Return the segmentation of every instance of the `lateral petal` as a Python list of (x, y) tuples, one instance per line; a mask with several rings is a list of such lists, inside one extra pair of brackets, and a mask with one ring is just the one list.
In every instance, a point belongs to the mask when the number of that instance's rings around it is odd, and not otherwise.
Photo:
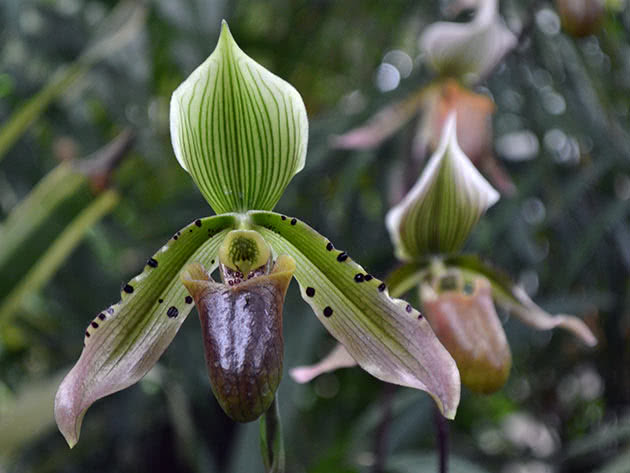
[(124, 286), (121, 292), (121, 301), (100, 312), (89, 325), (84, 336), (84, 348), (78, 361), (59, 386), (55, 401), (55, 417), (59, 428), (71, 448), (78, 442), (83, 417), (87, 410), (96, 400), (123, 389), (139, 381), (154, 365), (170, 343), (193, 306), (192, 300), (179, 280), (178, 275), (183, 265), (190, 261), (203, 261), (210, 267), (216, 266), (216, 255), (219, 246), (228, 228), (234, 225), (235, 217), (224, 215), (197, 220), (175, 234), (172, 239), (147, 261), (144, 271)]
[(359, 265), (351, 260), (346, 253), (335, 249), (331, 242), (307, 225), (297, 220), (269, 212), (252, 211), (248, 214), (258, 230), (278, 254), (290, 254), (296, 261), (295, 276), (301, 288), (302, 296), (328, 331), (343, 345), (360, 366), (374, 376), (384, 381), (423, 390), (431, 395), (444, 415), (453, 419), (459, 402), (460, 390), (459, 373), (453, 359), (439, 341), (424, 318), (405, 301), (391, 298), (384, 283), (371, 276)]

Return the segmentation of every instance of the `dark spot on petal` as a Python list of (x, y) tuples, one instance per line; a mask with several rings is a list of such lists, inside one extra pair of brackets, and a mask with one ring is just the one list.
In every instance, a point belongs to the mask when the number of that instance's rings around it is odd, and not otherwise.
[(91, 326), (96, 329), (97, 328), (99, 327), (98, 323), (94, 321), (92, 323), (91, 321)]
[(90, 334), (86, 329), (85, 336), (89, 338), (90, 336)]
[(178, 238), (178, 234), (175, 234), (173, 237), (174, 240), (177, 240)]
[(193, 298), (189, 295), (185, 297), (185, 301), (188, 305), (189, 304), (193, 302)]
[(411, 305), (408, 304), (406, 307), (406, 312), (410, 313), (412, 312), (412, 308)]
[(295, 218), (293, 218), (290, 223), (292, 224), (290, 225), (296, 225), (297, 221)]
[(147, 262), (147, 265), (153, 268), (156, 268), (158, 266), (158, 262), (154, 258), (150, 258)]
[(385, 283), (381, 283), (378, 287), (378, 290), (381, 292), (385, 291), (386, 287), (386, 284)]
[(337, 261), (342, 262), (344, 262), (348, 257), (347, 253), (345, 252), (341, 252), (337, 257)]
[(174, 318), (178, 316), (178, 310), (175, 306), (171, 306), (167, 311), (167, 316), (170, 318)]
[(213, 259), (211, 262), (211, 264), (215, 264), (215, 260)]
[(134, 288), (130, 284), (126, 284), (123, 289), (126, 293), (130, 294), (134, 292)]
[(423, 315), (421, 314), (419, 314), (417, 318), (419, 319), (417, 320), (422, 320), (423, 319)]
[(328, 251), (332, 251), (334, 247), (332, 243), (330, 242), (328, 242), (326, 246), (326, 248)]
[(201, 227), (202, 225), (202, 223), (200, 219), (196, 219), (198, 220), (194, 220), (196, 221), (194, 222), (197, 227)]
[(361, 273), (357, 273), (354, 277), (355, 282), (360, 283), (364, 281), (364, 275)]
[(312, 297), (315, 295), (315, 289), (312, 287), (307, 287), (305, 292), (307, 296)]
[(283, 215), (281, 217), (282, 220), (286, 220), (287, 217)]
[(365, 281), (369, 281), (373, 279), (373, 276), (370, 274), (366, 274), (364, 278)]
[(160, 304), (163, 303), (163, 299), (161, 297), (158, 301)]
[(329, 306), (325, 307), (323, 314), (325, 317), (330, 317), (333, 313), (333, 309)]
[(191, 229), (190, 228), (189, 233), (192, 233), (193, 231), (193, 229)]
[(98, 317), (100, 320), (104, 320), (106, 319), (106, 315), (104, 313), (100, 313), (98, 316)]

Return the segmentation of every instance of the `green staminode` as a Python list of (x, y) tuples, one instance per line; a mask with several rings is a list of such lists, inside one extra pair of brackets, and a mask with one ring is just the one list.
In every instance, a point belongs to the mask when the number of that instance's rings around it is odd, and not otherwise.
[(246, 279), (250, 272), (269, 264), (271, 257), (271, 250), (269, 246), (258, 232), (251, 230), (234, 230), (229, 233), (222, 244), (219, 250), (219, 262), (234, 271), (241, 272)]

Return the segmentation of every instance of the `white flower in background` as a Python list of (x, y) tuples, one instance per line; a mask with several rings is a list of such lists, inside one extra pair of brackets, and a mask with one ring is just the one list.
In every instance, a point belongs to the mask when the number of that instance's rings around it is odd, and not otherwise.
[(396, 250), (396, 256), (403, 261), (414, 260), (430, 254), (451, 253), (459, 250), (465, 241), (473, 227), (488, 208), (498, 201), (500, 195), (485, 179), (462, 151), (457, 142), (456, 117), (453, 112), (448, 118), (444, 127), (440, 144), (438, 148), (430, 159), (417, 182), (401, 202), (389, 211), (386, 218), (386, 223)]
[(430, 64), (439, 74), (464, 78), (467, 83), (475, 82), (490, 72), (506, 53), (516, 45), (517, 38), (505, 25), (498, 13), (498, 0), (483, 0), (478, 2), (478, 7), (474, 17), (469, 23), (441, 22), (435, 23), (426, 28), (419, 40), (420, 47), (425, 53)]

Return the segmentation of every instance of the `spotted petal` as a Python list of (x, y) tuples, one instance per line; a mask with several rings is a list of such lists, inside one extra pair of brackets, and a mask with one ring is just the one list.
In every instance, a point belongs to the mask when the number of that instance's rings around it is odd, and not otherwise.
[(360, 366), (374, 376), (384, 381), (423, 390), (430, 394), (446, 417), (453, 418), (459, 401), (460, 391), (460, 378), (455, 362), (435, 336), (426, 320), (414, 309), (404, 301), (391, 298), (384, 283), (370, 275), (344, 252), (334, 248), (333, 244), (310, 227), (300, 221), (270, 212), (251, 211), (248, 216), (276, 253), (291, 255), (296, 261), (295, 277), (300, 285), (302, 296), (309, 304), (326, 329), (343, 345)]
[(499, 194), (483, 177), (459, 147), (457, 140), (455, 115), (451, 113), (444, 127), (439, 147), (430, 159), (417, 182), (400, 203), (388, 212), (386, 222), (399, 259), (404, 260), (416, 260), (432, 253), (449, 253), (459, 250), (483, 213), (499, 199)]
[(498, 13), (498, 0), (480, 0), (474, 19), (468, 23), (444, 22), (438, 22), (431, 25), (425, 30), (419, 40), (420, 48), (424, 50), (431, 66), (441, 74), (462, 77), (469, 82), (474, 82), (488, 74), (510, 49), (516, 45), (517, 37), (505, 26)]
[(193, 306), (193, 301), (179, 279), (179, 271), (188, 262), (199, 261), (209, 268), (216, 268), (216, 253), (228, 229), (236, 223), (233, 215), (223, 215), (198, 220), (179, 231), (152, 257), (148, 260), (144, 271), (123, 287), (120, 302), (100, 312), (89, 325), (84, 335), (84, 348), (78, 361), (60, 385), (55, 401), (55, 417), (59, 428), (71, 448), (77, 443), (83, 417), (91, 404), (101, 398), (130, 386), (142, 378), (156, 362), (170, 343)]
[(170, 110), (170, 125), (172, 144), (178, 161), (191, 175), (203, 195), (217, 213), (221, 213), (254, 209), (271, 210), (279, 199), (290, 180), (304, 165), (308, 135), (308, 126), (305, 106), (298, 92), (289, 84), (264, 68), (245, 54), (237, 45), (224, 21), (216, 50), (173, 93)]

